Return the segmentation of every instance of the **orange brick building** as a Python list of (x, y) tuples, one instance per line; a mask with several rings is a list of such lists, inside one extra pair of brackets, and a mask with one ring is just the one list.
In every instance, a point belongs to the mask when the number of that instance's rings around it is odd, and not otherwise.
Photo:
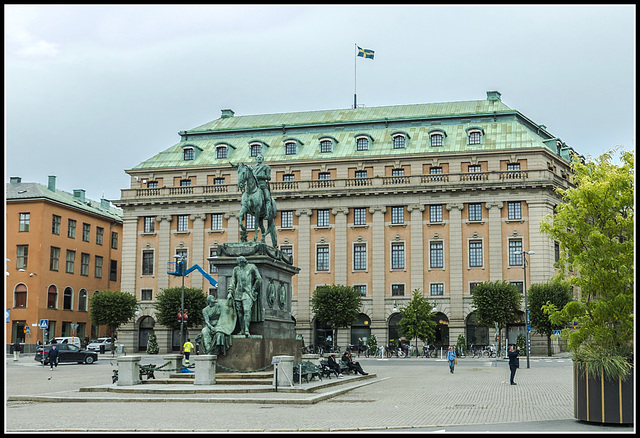
[[(93, 326), (90, 321), (89, 300), (97, 290), (120, 290), (120, 279), (122, 236), (122, 213), (107, 200), (102, 198), (99, 202), (86, 199), (84, 189), (76, 189), (73, 194), (56, 189), (56, 176), (49, 176), (47, 187), (37, 183), (25, 183), (18, 177), (11, 177), (6, 189), (6, 285), (5, 289), (6, 305), (6, 343), (11, 344), (17, 339), (27, 346), (26, 352), (46, 335), (45, 341), (55, 336), (77, 336), (83, 339), (105, 334), (108, 328)], [(44, 319), (49, 320), (49, 330), (44, 334), (37, 324)]]

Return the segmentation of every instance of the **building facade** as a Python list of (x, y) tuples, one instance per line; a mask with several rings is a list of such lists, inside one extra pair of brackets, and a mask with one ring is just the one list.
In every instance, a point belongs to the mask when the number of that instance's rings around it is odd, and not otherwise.
[[(523, 288), (524, 275), (522, 251), (535, 251), (528, 261), (526, 284), (547, 281), (554, 273), (559, 247), (538, 231), (541, 222), (561, 200), (554, 190), (570, 187), (570, 161), (576, 153), (544, 127), (502, 103), (500, 92), (490, 91), (485, 100), (248, 116), (236, 116), (232, 110), (223, 110), (220, 118), (179, 134), (180, 142), (126, 171), (131, 177), (131, 187), (123, 190), (116, 204), (123, 209), (123, 234), (122, 290), (135, 294), (144, 306), (139, 318), (119, 331), (129, 344), (144, 350), (148, 331), (155, 330), (162, 350), (178, 349), (177, 334), (155, 324), (153, 302), (163, 288), (180, 286), (180, 279), (167, 274), (166, 264), (177, 254), (186, 256), (189, 265), (207, 266), (215, 276), (215, 266), (207, 260), (221, 243), (239, 241), (240, 192), (234, 163), (253, 164), (260, 153), (271, 168), (270, 188), (278, 209), (276, 222), (279, 248), (289, 253), (301, 271), (293, 280), (293, 313), (297, 332), (309, 344), (323, 344), (328, 330), (314, 318), (309, 301), (316, 286), (331, 284), (351, 285), (360, 291), (363, 304), (357, 324), (338, 331), (337, 345), (344, 346), (375, 334), (379, 345), (398, 339), (399, 311), (416, 289), (434, 303), (438, 312), (437, 347), (454, 344), (461, 333), (471, 345), (495, 343), (494, 328), (476, 327), (471, 302), (474, 284), (503, 279)], [(217, 294), (200, 275), (191, 275), (184, 284)], [(506, 331), (511, 343), (525, 328), (523, 322), (517, 322)]]
[(48, 320), (49, 326), (44, 341), (56, 336), (78, 336), (81, 340), (106, 334), (106, 327), (98, 327), (91, 324), (89, 309), (89, 301), (94, 293), (101, 290), (119, 290), (122, 246), (122, 212), (105, 199), (96, 202), (85, 198), (85, 190), (78, 189), (72, 194), (56, 189), (56, 176), (49, 176), (48, 185), (21, 181), (21, 177), (11, 177), (6, 187), (6, 308), (9, 315), (6, 334), (6, 343), (12, 343), (17, 339), (29, 347), (43, 340), (44, 331), (39, 328), (39, 322), (44, 319)]

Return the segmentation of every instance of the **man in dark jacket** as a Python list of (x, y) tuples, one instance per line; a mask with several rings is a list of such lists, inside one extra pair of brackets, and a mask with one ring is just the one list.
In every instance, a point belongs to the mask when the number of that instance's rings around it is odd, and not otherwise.
[(334, 371), (338, 378), (342, 378), (343, 376), (341, 372), (341, 368), (339, 364), (336, 362), (335, 357), (335, 353), (331, 353), (329, 357), (327, 362), (329, 367), (330, 368)]
[(511, 372), (510, 377), (510, 385), (516, 385), (514, 379), (516, 372), (517, 368), (519, 368), (519, 358), (518, 358), (520, 350), (519, 345), (516, 351), (513, 350), (513, 346), (510, 346), (507, 353), (509, 360), (509, 367)]
[(342, 357), (342, 361), (346, 363), (350, 370), (354, 371), (356, 374), (367, 375), (369, 374), (365, 372), (364, 372), (359, 362), (353, 361), (351, 354), (348, 350), (345, 352)]
[(17, 338), (13, 345), (14, 357), (14, 361), (18, 361), (21, 350), (21, 344), (19, 340)]
[(57, 367), (58, 360), (59, 354), (59, 350), (58, 350), (56, 345), (53, 343), (50, 347), (48, 354), (49, 362), (51, 370), (53, 370), (55, 365), (57, 370)]

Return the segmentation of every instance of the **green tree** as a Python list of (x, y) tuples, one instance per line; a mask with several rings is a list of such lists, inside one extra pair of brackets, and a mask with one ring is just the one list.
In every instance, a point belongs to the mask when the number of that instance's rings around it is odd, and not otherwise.
[(573, 299), (572, 288), (568, 282), (556, 280), (548, 283), (540, 283), (532, 284), (528, 291), (528, 304), (530, 312), (530, 323), (537, 333), (544, 335), (547, 340), (547, 344), (548, 356), (552, 356), (551, 339), (554, 330), (559, 330), (564, 328), (565, 324), (553, 324), (543, 310), (543, 306), (547, 304), (552, 304), (559, 308), (563, 308), (567, 303)]
[[(157, 321), (161, 324), (172, 329), (180, 329), (181, 324), (178, 318), (178, 312), (181, 306), (182, 296), (182, 287), (174, 287), (162, 290), (158, 295), (154, 306), (157, 311), (156, 316)], [(204, 318), (202, 314), (202, 309), (207, 306), (206, 297), (202, 289), (184, 287), (184, 308), (187, 312), (188, 316), (188, 320), (183, 324), (185, 328), (197, 327), (204, 324)]]
[(398, 324), (400, 334), (409, 340), (416, 339), (416, 351), (418, 347), (417, 340), (420, 339), (424, 342), (428, 339), (432, 339), (435, 333), (436, 323), (433, 318), (433, 306), (424, 296), (419, 289), (415, 289), (412, 294), (412, 297), (408, 304), (400, 309), (399, 312), (402, 316)]
[(559, 277), (563, 279), (570, 267), (579, 275), (569, 276), (569, 281), (580, 288), (581, 300), (567, 303), (560, 311), (552, 303), (545, 308), (555, 324), (577, 322), (577, 330), (565, 329), (562, 334), (568, 341), (568, 349), (574, 353), (574, 361), (590, 363), (588, 369), (598, 376), (606, 369), (615, 373), (609, 376), (625, 378), (631, 367), (634, 333), (634, 154), (625, 150), (620, 153), (620, 165), (612, 164), (613, 150), (602, 155), (593, 162), (583, 163), (576, 161), (572, 163), (573, 179), (576, 186), (560, 192), (564, 202), (557, 206), (555, 215), (546, 219), (541, 225), (541, 231), (559, 243), (561, 248)]
[(500, 338), (502, 340), (502, 330), (507, 324), (515, 322), (518, 318), (518, 314), (522, 300), (522, 295), (515, 286), (505, 281), (496, 281), (480, 283), (474, 288), (472, 298), (472, 305), (476, 308), (478, 324), (489, 327), (497, 324)]
[(159, 351), (159, 347), (157, 341), (157, 337), (154, 332), (149, 335), (146, 351), (149, 354), (157, 354)]
[(377, 348), (377, 338), (375, 334), (371, 334), (368, 340), (367, 341), (367, 345), (368, 351), (370, 355), (375, 355)]
[(335, 344), (336, 340), (336, 330), (340, 327), (347, 327), (356, 322), (361, 306), (361, 300), (359, 292), (350, 286), (335, 285), (316, 287), (311, 300), (312, 310), (318, 320), (328, 324), (334, 332), (332, 337)]
[(107, 325), (111, 331), (111, 342), (113, 346), (113, 338), (115, 333), (120, 326), (132, 319), (135, 315), (135, 311), (139, 308), (139, 304), (136, 298), (133, 294), (126, 292), (105, 290), (94, 293), (89, 302), (91, 322), (97, 325)]

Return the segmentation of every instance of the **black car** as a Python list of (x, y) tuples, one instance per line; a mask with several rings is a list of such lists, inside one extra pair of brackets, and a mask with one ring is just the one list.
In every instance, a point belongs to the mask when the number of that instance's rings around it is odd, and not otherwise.
[[(67, 362), (72, 362), (92, 364), (94, 362), (98, 359), (98, 355), (95, 351), (83, 350), (72, 344), (55, 344), (58, 350), (59, 350), (58, 363)], [(34, 360), (42, 363), (42, 354), (43, 348), (38, 346)], [(52, 345), (44, 345), (44, 358), (45, 364), (49, 363), (48, 353)]]

